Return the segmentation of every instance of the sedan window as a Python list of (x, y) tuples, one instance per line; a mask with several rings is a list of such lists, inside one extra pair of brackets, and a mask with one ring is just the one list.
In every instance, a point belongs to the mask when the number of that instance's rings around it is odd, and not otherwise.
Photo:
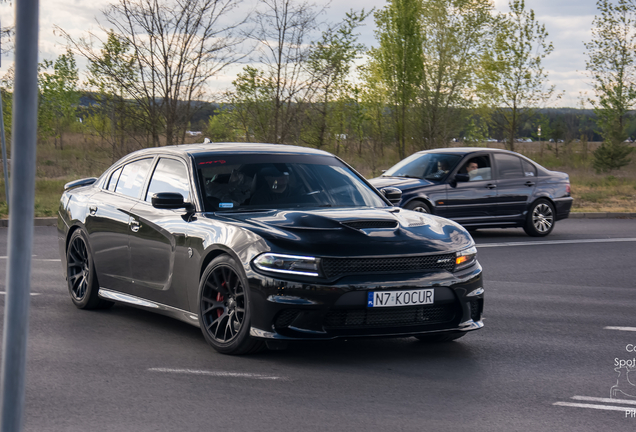
[(447, 175), (449, 171), (453, 170), (462, 157), (458, 155), (435, 153), (417, 153), (400, 162), (384, 173), (383, 176), (394, 177), (420, 178), (430, 180), (440, 180)]
[(146, 177), (151, 165), (152, 159), (148, 158), (129, 163), (124, 167), (116, 187), (115, 192), (134, 198), (138, 198), (145, 181)]
[(121, 173), (122, 172), (122, 168), (121, 167), (114, 171), (110, 177), (109, 182), (107, 188), (108, 191), (114, 192)]
[(524, 172), (522, 168), (522, 161), (519, 157), (512, 155), (500, 153), (495, 153), (494, 155), (497, 165), (497, 173), (499, 179), (507, 179), (524, 177)]
[(169, 192), (180, 193), (183, 197), (185, 202), (189, 200), (190, 191), (187, 171), (183, 163), (173, 159), (168, 159), (162, 158), (158, 162), (151, 179), (145, 199), (145, 201), (150, 202), (154, 194), (161, 192)]

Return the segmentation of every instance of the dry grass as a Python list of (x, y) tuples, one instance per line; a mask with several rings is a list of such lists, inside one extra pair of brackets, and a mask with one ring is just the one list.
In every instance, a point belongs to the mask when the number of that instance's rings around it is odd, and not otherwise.
[[(636, 212), (636, 154), (630, 165), (610, 175), (595, 173), (591, 166), (592, 152), (600, 143), (590, 143), (586, 146), (581, 143), (573, 143), (569, 146), (560, 145), (558, 158), (553, 148), (549, 148), (547, 143), (532, 143), (520, 143), (515, 150), (531, 158), (547, 168), (567, 172), (570, 178), (574, 200), (573, 212)], [(98, 137), (81, 134), (73, 134), (66, 137), (64, 149), (55, 148), (53, 142), (39, 143), (37, 150), (37, 168), (35, 210), (36, 216), (55, 216), (64, 184), (73, 180), (86, 177), (97, 177), (122, 154), (113, 156), (112, 148)], [(361, 150), (358, 146), (346, 151), (341, 147), (338, 155), (349, 163), (364, 176), (368, 178), (374, 177), (400, 160), (399, 156), (394, 148), (388, 148), (381, 152), (379, 148), (374, 149), (370, 144), (363, 143)], [(7, 217), (7, 208), (4, 193), (4, 182), (0, 173), (0, 217)], [(503, 148), (501, 143), (489, 143), (482, 146)], [(187, 142), (201, 142), (201, 137), (188, 138)], [(137, 146), (132, 143), (127, 146), (131, 152)], [(410, 154), (418, 150), (414, 148), (406, 152)], [(334, 153), (336, 148), (324, 148)]]

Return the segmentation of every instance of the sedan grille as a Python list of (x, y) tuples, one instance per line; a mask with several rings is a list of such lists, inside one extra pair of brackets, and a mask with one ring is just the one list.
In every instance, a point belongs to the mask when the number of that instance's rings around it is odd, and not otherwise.
[(362, 328), (381, 327), (392, 327), (413, 326), (427, 324), (442, 323), (452, 321), (455, 317), (455, 308), (454, 304), (450, 303), (449, 304), (437, 306), (422, 306), (372, 309), (363, 309), (333, 310), (327, 313), (324, 323), (325, 329)]
[(334, 278), (346, 275), (377, 273), (394, 273), (431, 271), (440, 270), (453, 271), (455, 266), (455, 254), (445, 254), (441, 255), (433, 255), (409, 257), (390, 257), (368, 258), (322, 258), (322, 269), (325, 275), (329, 278)]

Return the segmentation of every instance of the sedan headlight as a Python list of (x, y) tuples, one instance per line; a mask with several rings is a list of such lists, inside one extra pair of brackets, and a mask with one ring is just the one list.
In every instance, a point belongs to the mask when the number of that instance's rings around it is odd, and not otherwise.
[(253, 264), (259, 269), (264, 271), (305, 276), (311, 276), (315, 277), (319, 276), (319, 259), (314, 257), (287, 255), (271, 253), (264, 253), (254, 259)]
[(456, 257), (455, 268), (456, 271), (465, 268), (469, 267), (475, 263), (476, 259), (477, 250), (475, 246), (473, 246), (456, 253)]

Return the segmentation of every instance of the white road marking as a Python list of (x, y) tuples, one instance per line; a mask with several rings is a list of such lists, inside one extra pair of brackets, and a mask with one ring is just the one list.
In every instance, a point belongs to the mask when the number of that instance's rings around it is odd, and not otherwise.
[(552, 405), (559, 406), (585, 408), (602, 410), (623, 411), (623, 412), (632, 410), (635, 408), (606, 405), (601, 405), (580, 403), (566, 402), (556, 402)]
[(625, 331), (629, 331), (636, 332), (636, 327), (627, 327), (611, 326), (607, 326), (602, 329), (610, 330)]
[(521, 246), (551, 245), (566, 244), (602, 243), (625, 242), (636, 242), (636, 238), (609, 238), (607, 239), (586, 239), (564, 240), (553, 240), (539, 241), (519, 242), (492, 243), (476, 244), (476, 248), (500, 247)]
[(203, 370), (183, 369), (159, 368), (149, 368), (148, 371), (151, 372), (174, 373), (179, 374), (184, 374), (201, 375), (221, 377), (243, 378), (265, 380), (285, 380), (285, 378), (277, 376), (271, 376), (258, 374), (246, 373), (240, 373), (220, 371), (209, 371)]
[[(36, 296), (42, 294), (40, 293), (30, 293), (31, 296)], [(0, 291), (0, 295), (6, 295), (6, 292), (2, 291)]]
[[(32, 258), (32, 261), (42, 261), (57, 262), (61, 262), (61, 259), (46, 259)], [(6, 259), (9, 257), (7, 256), (0, 256), (0, 259)]]
[(623, 404), (636, 405), (636, 400), (615, 399), (609, 398), (588, 397), (586, 396), (573, 396), (572, 399), (577, 400), (589, 401), (596, 402), (602, 402), (618, 404)]

